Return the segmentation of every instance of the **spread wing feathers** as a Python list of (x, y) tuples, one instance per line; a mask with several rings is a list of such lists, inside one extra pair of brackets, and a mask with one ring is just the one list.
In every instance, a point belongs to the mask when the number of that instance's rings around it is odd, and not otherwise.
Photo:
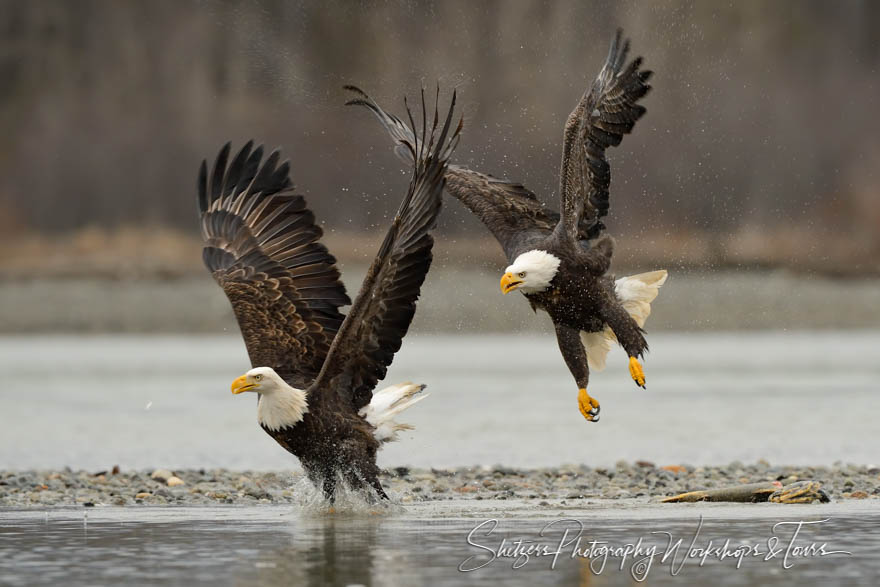
[[(455, 165), (449, 165), (446, 174), (446, 191), (473, 212), (498, 240), (509, 257), (520, 248), (523, 241), (536, 236), (544, 236), (557, 224), (558, 214), (544, 207), (534, 194), (520, 183), (503, 179)], [(357, 87), (345, 86), (349, 90), (356, 93), (358, 97), (349, 101), (347, 105), (357, 105), (365, 107), (373, 113), (395, 141), (395, 152), (405, 163), (413, 163), (412, 151), (405, 146), (414, 140), (413, 130), (399, 118), (383, 110), (377, 102)]]
[(437, 137), (438, 115), (436, 104), (433, 125), (428, 130), (423, 91), (422, 98), (422, 140), (414, 134), (401, 139), (401, 145), (413, 155), (414, 163), (413, 175), (406, 195), (364, 280), (363, 285), (333, 343), (321, 372), (313, 387), (314, 390), (335, 389), (358, 410), (369, 403), (376, 383), (383, 378), (411, 323), (421, 286), (431, 263), (433, 239), (430, 234), (440, 210), (446, 163), (458, 141), (462, 121), (453, 129), (451, 124), (455, 103), (454, 92), (447, 117)]
[(263, 148), (248, 142), (227, 166), (230, 144), (226, 144), (217, 157), (209, 181), (206, 162), (202, 162), (198, 183), (202, 235), (205, 241), (202, 259), (231, 302), (253, 366), (271, 366), (281, 377), (304, 387), (317, 375), (331, 343), (343, 320), (339, 307), (350, 303), (332, 255), (318, 241), (323, 234), (302, 196), (294, 194), (287, 161), (279, 165), (279, 153), (275, 150), (262, 164)]
[(458, 166), (449, 166), (446, 176), (446, 190), (480, 219), (502, 246), (507, 257), (511, 260), (521, 251), (527, 241), (543, 237), (553, 229), (557, 222), (558, 215), (543, 205), (532, 192), (520, 184)]
[(622, 31), (618, 29), (603, 68), (568, 118), (564, 132), (563, 156), (560, 177), (561, 210), (565, 231), (571, 238), (575, 237), (578, 224), (586, 223), (589, 227), (588, 236), (593, 239), (602, 229), (601, 218), (607, 215), (609, 208), (610, 167), (605, 157), (605, 149), (619, 145), (624, 135), (631, 132), (635, 123), (647, 110), (637, 102), (651, 89), (647, 82), (653, 72), (640, 69), (643, 60), (639, 56), (624, 68), (629, 49), (629, 40), (621, 43)]

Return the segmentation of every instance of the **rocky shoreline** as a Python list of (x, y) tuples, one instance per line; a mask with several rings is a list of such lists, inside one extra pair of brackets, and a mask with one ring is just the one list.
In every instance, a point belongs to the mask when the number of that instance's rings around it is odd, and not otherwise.
[[(447, 500), (534, 500), (535, 506), (555, 506), (583, 499), (635, 499), (648, 502), (688, 491), (762, 481), (792, 481), (809, 479), (818, 480), (833, 499), (880, 499), (880, 467), (864, 465), (840, 465), (825, 467), (772, 466), (764, 461), (748, 465), (736, 462), (723, 466), (694, 467), (687, 465), (658, 466), (639, 460), (635, 463), (620, 462), (614, 468), (593, 468), (581, 465), (533, 469), (513, 469), (500, 466), (445, 469), (412, 469), (401, 467), (385, 471), (381, 480), (394, 501), (402, 504)], [(121, 471), (116, 467), (106, 471), (75, 471), (68, 468), (55, 471), (0, 471), (0, 508), (123, 506), (295, 504), (312, 502), (319, 497), (300, 471), (268, 472), (234, 471), (224, 469), (190, 470)]]

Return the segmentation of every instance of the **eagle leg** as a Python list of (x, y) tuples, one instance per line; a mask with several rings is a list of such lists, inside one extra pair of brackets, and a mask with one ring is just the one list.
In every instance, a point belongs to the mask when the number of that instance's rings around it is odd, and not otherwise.
[(578, 399), (579, 410), (586, 420), (593, 422), (598, 422), (599, 418), (600, 406), (599, 401), (588, 395), (586, 388), (579, 388)]
[(376, 493), (379, 499), (388, 501), (390, 499), (384, 490), (378, 478), (373, 478), (370, 482)]
[[(344, 471), (345, 479), (349, 487), (356, 491), (363, 492), (364, 497), (371, 503), (384, 500), (390, 500), (383, 488), (379, 479), (379, 469), (375, 464), (375, 451), (373, 451), (367, 455), (361, 455), (362, 462), (357, 466), (347, 467)], [(372, 493), (369, 488), (373, 489)]]
[(562, 355), (579, 389), (578, 394), (578, 403), (580, 412), (587, 421), (598, 422), (600, 409), (598, 401), (587, 393), (587, 388), (589, 377), (589, 370), (586, 352), (580, 337), (580, 331), (560, 323), (555, 324), (558, 345)]
[(645, 389), (646, 380), (642, 366), (636, 357), (632, 356), (629, 359), (629, 371), (632, 378), (639, 387)]
[(352, 484), (356, 483), (365, 489), (364, 482), (374, 490), (374, 494), (366, 490), (368, 500), (372, 503), (383, 500), (390, 500), (384, 489), (379, 479), (379, 469), (374, 465), (356, 475), (356, 477), (351, 480)]
[(327, 499), (331, 504), (335, 503), (336, 479), (335, 471), (328, 471), (323, 478), (322, 483), (322, 487), (325, 499)]

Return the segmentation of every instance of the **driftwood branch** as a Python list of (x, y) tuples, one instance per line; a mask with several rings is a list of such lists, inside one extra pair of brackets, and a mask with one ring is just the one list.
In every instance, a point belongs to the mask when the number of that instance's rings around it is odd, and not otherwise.
[(828, 494), (821, 488), (821, 484), (816, 481), (809, 480), (795, 482), (785, 485), (778, 481), (753, 483), (720, 488), (688, 492), (662, 499), (662, 503), (699, 502), (705, 501), (714, 502), (730, 502), (753, 503), (770, 501), (776, 503), (811, 503), (815, 501), (826, 503), (830, 501)]

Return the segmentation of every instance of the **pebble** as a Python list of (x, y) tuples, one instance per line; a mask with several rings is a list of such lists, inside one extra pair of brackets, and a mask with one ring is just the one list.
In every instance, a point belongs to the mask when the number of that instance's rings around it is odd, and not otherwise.
[(159, 481), (164, 482), (173, 477), (174, 477), (174, 473), (169, 470), (165, 469), (157, 469), (150, 475), (151, 479)]
[(669, 472), (677, 474), (686, 472), (686, 467), (679, 465), (669, 465), (662, 467), (662, 469)]
[[(714, 466), (670, 465), (671, 471), (645, 461), (618, 462), (613, 468), (591, 468), (580, 464), (554, 468), (518, 469), (500, 466), (448, 468), (435, 470), (400, 467), (383, 473), (381, 480), (388, 493), (399, 503), (444, 500), (492, 500), (527, 499), (534, 504), (551, 504), (566, 499), (570, 505), (607, 500), (650, 502), (669, 495), (750, 481), (801, 479), (816, 479), (836, 499), (880, 499), (880, 481), (875, 464), (863, 466), (809, 467), (778, 466), (763, 462)], [(88, 503), (114, 506), (251, 504), (262, 503), (301, 503), (300, 487), (308, 484), (301, 472), (273, 472), (233, 471), (221, 469), (177, 471), (178, 476), (166, 468), (146, 471), (123, 471), (97, 478), (94, 471), (0, 471), (0, 507), (60, 507)]]
[(243, 489), (243, 494), (256, 499), (271, 499), (271, 495), (264, 489), (260, 487), (253, 483), (248, 482)]

